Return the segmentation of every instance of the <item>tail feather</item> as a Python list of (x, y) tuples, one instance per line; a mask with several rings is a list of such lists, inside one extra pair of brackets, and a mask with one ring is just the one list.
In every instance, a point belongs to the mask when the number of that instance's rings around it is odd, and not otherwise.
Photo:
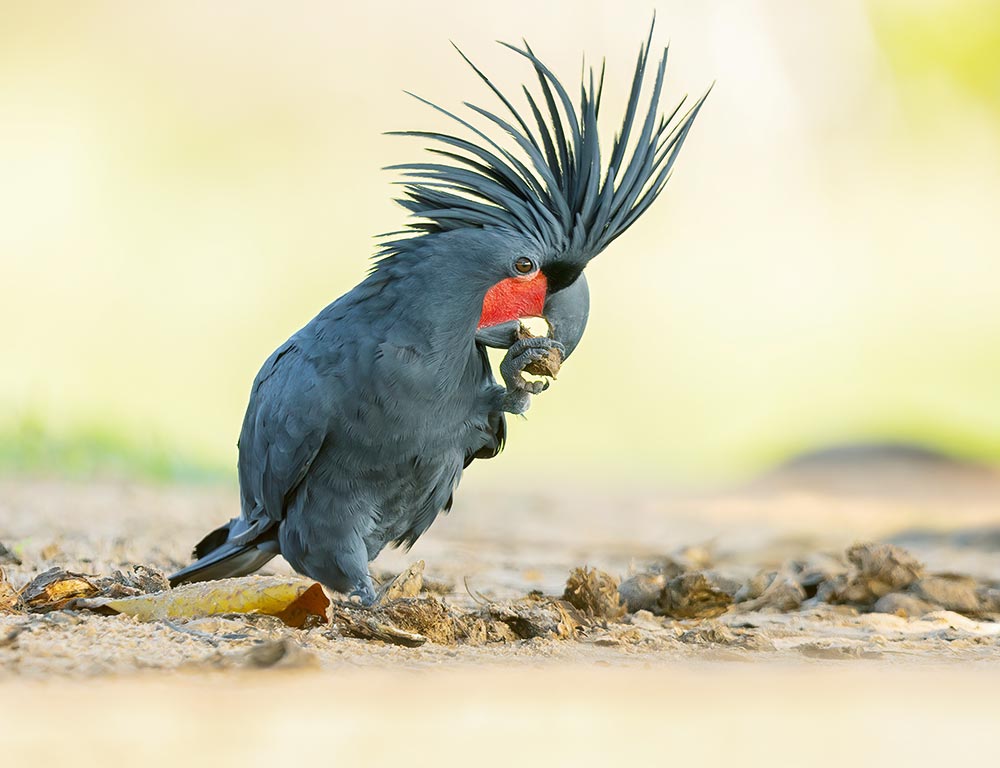
[(274, 540), (270, 538), (264, 541), (240, 544), (229, 541), (234, 523), (239, 523), (238, 518), (213, 531), (203, 538), (194, 548), (195, 562), (171, 575), (168, 580), (172, 588), (187, 583), (243, 576), (256, 571), (278, 554), (278, 549)]
[(193, 555), (197, 560), (205, 557), (213, 551), (218, 549), (227, 543), (230, 531), (233, 521), (229, 521), (228, 523), (210, 532), (195, 545), (193, 551)]

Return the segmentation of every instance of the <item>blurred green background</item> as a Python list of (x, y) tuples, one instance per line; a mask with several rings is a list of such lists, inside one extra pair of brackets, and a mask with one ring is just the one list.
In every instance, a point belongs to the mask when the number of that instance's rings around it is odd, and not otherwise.
[[(401, 93), (409, 88), (446, 106), (492, 99), (448, 44), (453, 39), (505, 88), (530, 79), (524, 62), (492, 42), (524, 37), (569, 82), (576, 78), (582, 53), (609, 61), (605, 117), (619, 118), (637, 46), (646, 33), (652, 6), (589, 1), (487, 4), (442, 2), (208, 4), (187, 0), (170, 3), (0, 4), (0, 329), (0, 469), (78, 475), (101, 471), (163, 479), (232, 477), (237, 436), (251, 380), (272, 349), (365, 274), (378, 234), (405, 222), (384, 166), (420, 157), (421, 145), (381, 134), (392, 129), (444, 127), (443, 119)], [(1000, 460), (1000, 5), (993, 0), (846, 0), (836, 3), (658, 2), (657, 42), (672, 41), (669, 98), (714, 88), (659, 204), (590, 268), (593, 315), (585, 341), (556, 383), (512, 429), (507, 458), (475, 467), (483, 482), (506, 480), (530, 461), (553, 475), (594, 481), (716, 481), (745, 476), (805, 449), (845, 441), (908, 440), (979, 460)]]

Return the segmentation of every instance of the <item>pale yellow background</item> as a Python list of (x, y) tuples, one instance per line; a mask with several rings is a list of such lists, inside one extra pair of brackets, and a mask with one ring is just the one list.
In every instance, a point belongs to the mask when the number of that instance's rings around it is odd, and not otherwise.
[[(377, 235), (404, 224), (385, 165), (421, 158), (420, 143), (381, 135), (384, 130), (446, 127), (445, 121), (401, 92), (408, 88), (451, 108), (468, 99), (492, 108), (491, 97), (448, 44), (453, 39), (506, 89), (532, 76), (524, 62), (492, 42), (523, 37), (573, 86), (583, 53), (608, 59), (605, 116), (618, 118), (651, 4), (531, 1), (497, 3), (0, 3), (0, 434), (15, 465), (26, 433), (43, 442), (86, 435), (129, 452), (160, 452), (206, 466), (230, 467), (250, 381), (272, 349), (365, 274)], [(587, 338), (558, 381), (511, 430), (510, 452), (560, 475), (599, 480), (623, 477), (716, 479), (744, 474), (802, 449), (835, 441), (881, 438), (925, 441), (972, 457), (1000, 458), (1000, 73), (1000, 10), (987, 0), (658, 3), (657, 44), (672, 40), (669, 99), (716, 84), (660, 202), (589, 269), (594, 308)], [(510, 458), (475, 468), (480, 476), (503, 481), (514, 467)]]

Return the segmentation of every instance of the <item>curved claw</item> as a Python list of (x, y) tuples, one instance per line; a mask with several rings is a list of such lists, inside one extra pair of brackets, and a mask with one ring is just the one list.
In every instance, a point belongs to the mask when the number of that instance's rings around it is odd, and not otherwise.
[(525, 380), (521, 386), (526, 391), (531, 394), (536, 395), (547, 390), (550, 384), (549, 380), (539, 380), (529, 381)]
[(506, 386), (508, 393), (517, 392), (537, 394), (549, 387), (547, 381), (527, 381), (523, 376), (524, 369), (529, 365), (546, 357), (550, 348), (562, 348), (562, 343), (546, 337), (531, 337), (516, 341), (508, 351), (500, 365), (500, 372)]

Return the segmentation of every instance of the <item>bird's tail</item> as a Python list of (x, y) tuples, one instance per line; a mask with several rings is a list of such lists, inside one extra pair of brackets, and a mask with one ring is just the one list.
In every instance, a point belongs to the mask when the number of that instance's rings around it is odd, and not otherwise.
[(207, 534), (194, 548), (195, 562), (171, 575), (168, 580), (172, 588), (187, 583), (220, 579), (247, 575), (257, 570), (278, 554), (277, 542), (272, 538), (240, 544), (232, 541), (237, 529), (246, 529), (246, 523), (238, 518)]

